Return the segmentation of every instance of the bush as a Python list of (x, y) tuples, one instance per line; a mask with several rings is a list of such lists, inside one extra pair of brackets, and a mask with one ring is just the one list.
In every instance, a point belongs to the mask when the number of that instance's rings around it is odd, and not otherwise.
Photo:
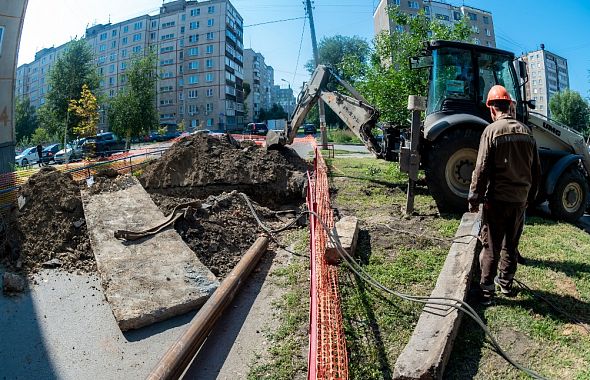
[(339, 144), (362, 144), (361, 140), (352, 132), (349, 130), (334, 129), (336, 130), (328, 130), (328, 141)]

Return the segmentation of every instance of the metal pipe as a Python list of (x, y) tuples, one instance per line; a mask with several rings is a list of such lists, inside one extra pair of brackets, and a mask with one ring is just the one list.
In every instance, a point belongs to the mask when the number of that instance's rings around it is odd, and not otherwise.
[(269, 241), (268, 237), (259, 237), (217, 289), (192, 320), (186, 331), (166, 353), (147, 378), (149, 380), (175, 380), (181, 377), (212, 329), (215, 323), (224, 310), (228, 306), (243, 283), (257, 264), (260, 258), (267, 248)]

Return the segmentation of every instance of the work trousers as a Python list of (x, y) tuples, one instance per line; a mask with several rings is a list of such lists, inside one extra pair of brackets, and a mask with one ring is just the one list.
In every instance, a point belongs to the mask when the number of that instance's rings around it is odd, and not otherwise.
[(524, 223), (524, 217), (526, 206), (517, 204), (498, 201), (489, 201), (484, 204), (482, 216), (482, 229), (480, 235), (482, 240), (483, 246), (479, 259), (481, 270), (481, 276), (480, 283), (483, 289), (493, 287), (494, 283), (494, 279), (497, 275), (501, 285), (506, 286), (510, 286), (517, 268), (517, 253), (520, 238), (522, 234)]

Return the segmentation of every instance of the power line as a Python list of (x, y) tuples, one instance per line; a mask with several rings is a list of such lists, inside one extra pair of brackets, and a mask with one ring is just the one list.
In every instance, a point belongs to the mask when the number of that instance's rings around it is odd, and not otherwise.
[(289, 21), (302, 19), (306, 18), (305, 15), (304, 17), (300, 17), (285, 19), (270, 21), (255, 24), (245, 25), (244, 24), (244, 28), (257, 26), (269, 24), (284, 22)]
[[(300, 42), (299, 50), (297, 58), (295, 69), (295, 73), (294, 73), (292, 82), (295, 82), (295, 78), (297, 75), (298, 67), (300, 59), (302, 48), (303, 40), (305, 32), (306, 20), (304, 20), (302, 32)], [(307, 17), (303, 17), (304, 19)]]

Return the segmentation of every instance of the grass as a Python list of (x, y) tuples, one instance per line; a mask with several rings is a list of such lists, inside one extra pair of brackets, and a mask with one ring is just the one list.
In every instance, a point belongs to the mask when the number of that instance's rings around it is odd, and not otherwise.
[[(271, 346), (269, 350), (269, 358), (263, 361), (260, 359), (252, 366), (248, 375), (248, 379), (255, 380), (263, 379), (272, 380), (291, 380), (298, 374), (302, 376), (307, 372), (307, 357), (305, 353), (308, 344), (307, 332), (309, 301), (308, 260), (304, 257), (294, 256), (293, 262), (286, 267), (272, 272), (273, 282), (276, 286), (286, 290), (285, 294), (275, 305), (279, 326), (276, 331), (270, 333)], [(295, 253), (303, 256), (308, 254), (309, 240), (307, 229), (300, 229), (287, 234), (283, 243), (290, 246)]]
[(361, 140), (351, 131), (347, 129), (331, 129), (327, 131), (327, 137), (329, 142), (340, 144), (362, 144)]
[[(362, 230), (359, 237), (358, 260), (371, 275), (386, 285), (404, 292), (426, 295), (431, 292), (450, 246), (444, 240), (453, 236), (459, 224), (459, 215), (437, 216), (434, 202), (425, 188), (419, 187), (416, 202), (418, 216), (407, 219), (401, 214), (405, 201), (406, 176), (399, 172), (398, 165), (367, 158), (339, 158), (329, 159), (335, 204), (341, 214), (359, 216)], [(514, 299), (498, 297), (496, 305), (488, 308), (476, 308), (503, 347), (519, 362), (553, 379), (590, 379), (590, 336), (585, 329), (529, 293), (523, 291)], [(391, 379), (396, 358), (407, 343), (422, 307), (377, 294), (343, 266), (341, 272), (342, 307), (349, 353), (351, 379)], [(590, 320), (590, 236), (572, 225), (554, 222), (536, 216), (528, 218), (520, 249), (531, 265), (519, 266), (517, 276), (541, 296), (588, 324)], [(466, 317), (462, 325), (445, 377), (455, 379), (471, 378), (482, 379), (523, 379), (528, 377), (512, 367), (489, 348), (479, 327)], [(429, 236), (435, 236), (443, 240), (433, 240)], [(384, 228), (385, 223), (394, 229)]]

